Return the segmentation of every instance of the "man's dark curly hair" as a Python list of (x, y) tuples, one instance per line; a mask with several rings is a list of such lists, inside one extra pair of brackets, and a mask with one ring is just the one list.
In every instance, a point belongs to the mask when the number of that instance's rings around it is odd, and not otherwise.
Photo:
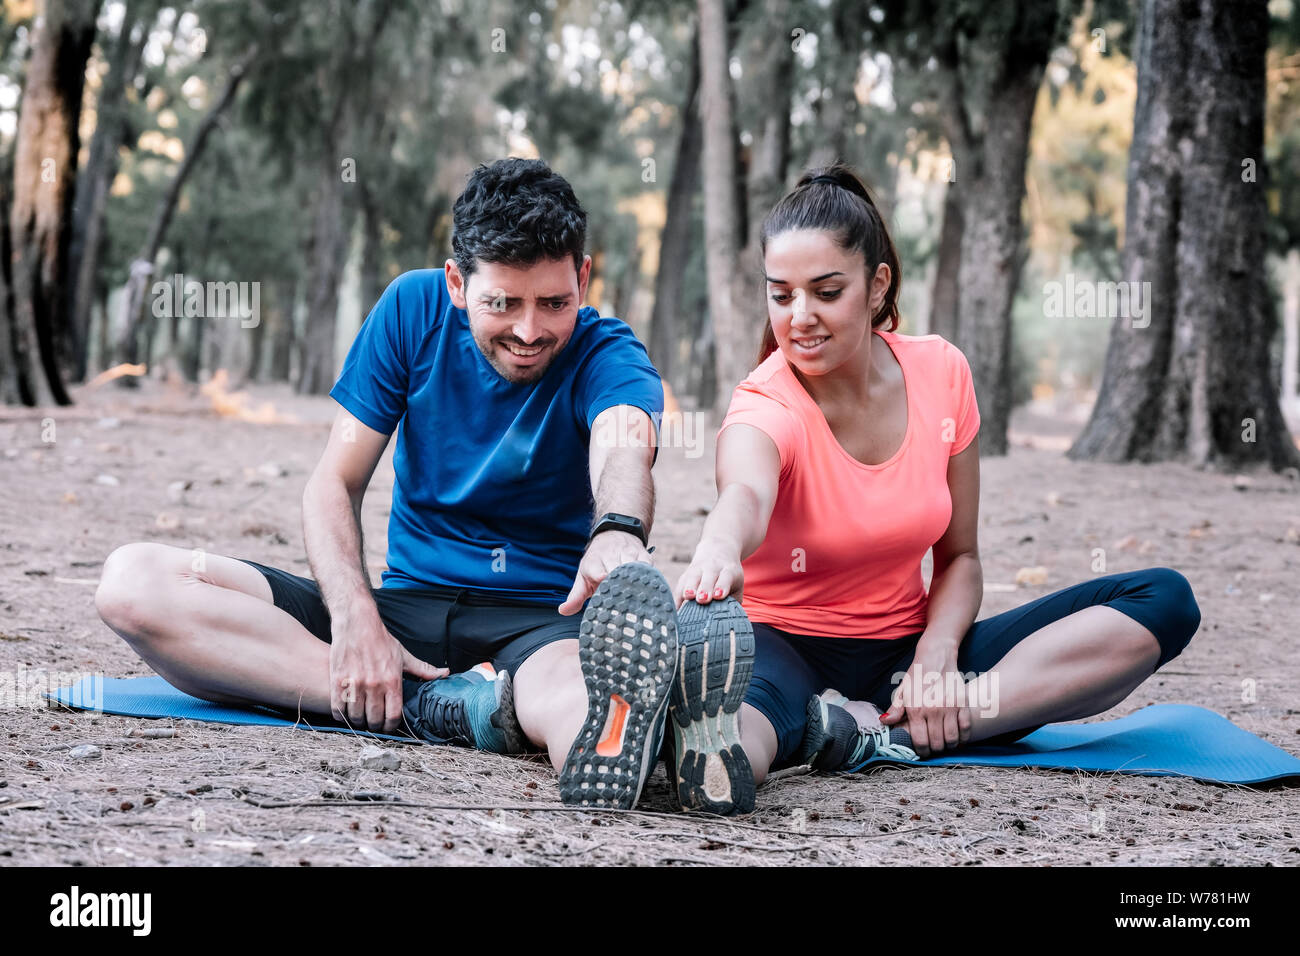
[(473, 274), (479, 261), (525, 267), (545, 259), (572, 258), (577, 270), (583, 261), (587, 217), (569, 183), (540, 160), (506, 158), (476, 168), (453, 206), (452, 252), (456, 264), (467, 279)]

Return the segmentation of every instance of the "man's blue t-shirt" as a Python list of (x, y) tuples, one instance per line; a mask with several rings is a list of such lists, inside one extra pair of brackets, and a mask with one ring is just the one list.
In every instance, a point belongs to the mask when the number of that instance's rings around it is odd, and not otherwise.
[(362, 325), (330, 395), (366, 426), (388, 435), (397, 429), (384, 587), (451, 586), (498, 592), (526, 601), (560, 604), (572, 586), (594, 516), (587, 453), (592, 422), (603, 410), (620, 404), (641, 408), (657, 423), (663, 411), (663, 385), (643, 346), (620, 318), (602, 317), (591, 307), (580, 308), (572, 336), (537, 383), (512, 384), (497, 373), (472, 340), (467, 313), (452, 304), (442, 269), (410, 270), (392, 281)]

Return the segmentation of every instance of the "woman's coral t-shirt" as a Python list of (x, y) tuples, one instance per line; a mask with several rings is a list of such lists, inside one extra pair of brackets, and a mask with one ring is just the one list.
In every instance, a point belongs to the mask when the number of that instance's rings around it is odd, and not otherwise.
[(876, 330), (902, 368), (908, 409), (907, 431), (897, 452), (884, 463), (869, 465), (857, 461), (840, 446), (821, 411), (778, 349), (737, 387), (719, 432), (736, 423), (754, 426), (772, 438), (780, 454), (779, 490), (767, 534), (760, 548), (744, 562), (743, 606), (750, 618), (796, 634), (890, 640), (924, 629), (928, 599), (920, 566), (925, 553), (947, 531), (952, 511), (946, 473), (949, 458), (965, 449), (978, 432), (980, 421), (969, 363), (959, 349), (938, 335), (910, 336)]

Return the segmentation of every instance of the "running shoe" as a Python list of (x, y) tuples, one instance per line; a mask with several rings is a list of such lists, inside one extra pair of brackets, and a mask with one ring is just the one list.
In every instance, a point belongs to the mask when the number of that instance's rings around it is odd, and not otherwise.
[(465, 672), (436, 680), (420, 683), (405, 681), (411, 692), (406, 695), (403, 713), (410, 731), (416, 736), (433, 743), (453, 743), (501, 754), (523, 753), (525, 737), (515, 717), (511, 678), (507, 671), (498, 672), (486, 661)]
[(560, 799), (567, 805), (625, 809), (633, 809), (655, 764), (663, 739), (670, 689), (677, 664), (677, 622), (672, 593), (665, 579), (651, 564), (626, 562), (607, 574), (588, 603), (580, 627), (579, 658), (588, 694), (588, 713), (559, 774)]
[(740, 604), (731, 598), (704, 604), (689, 600), (678, 610), (679, 661), (670, 704), (670, 781), (681, 809), (727, 814), (752, 812), (755, 805), (755, 784), (751, 765), (740, 741), (739, 713), (753, 670), (755, 643), (752, 627)]
[(809, 764), (816, 770), (827, 772), (855, 770), (872, 757), (885, 757), (916, 762), (919, 758), (913, 749), (910, 735), (904, 728), (881, 726), (861, 730), (855, 719), (843, 705), (847, 699), (837, 691), (829, 689), (808, 700), (805, 733), (798, 756), (799, 764)]

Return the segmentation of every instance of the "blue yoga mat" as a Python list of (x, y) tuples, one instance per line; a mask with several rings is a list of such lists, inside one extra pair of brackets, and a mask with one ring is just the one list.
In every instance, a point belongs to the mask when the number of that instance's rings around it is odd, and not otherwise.
[[(957, 754), (937, 757), (915, 764), (884, 758), (872, 759), (860, 769), (869, 770), (883, 765), (1023, 767), (1160, 776), (1183, 776), (1216, 783), (1255, 784), (1292, 778), (1300, 780), (1300, 759), (1240, 728), (1207, 708), (1180, 704), (1158, 704), (1115, 720), (1076, 724), (1051, 724), (1010, 745), (995, 746), (970, 745)], [(86, 678), (72, 687), (59, 689), (49, 696), (67, 706), (125, 716), (186, 719), (244, 725), (280, 726), (352, 733), (359, 732), (319, 718), (295, 719), (268, 708), (235, 707), (203, 701), (179, 691), (159, 676), (136, 678)], [(396, 741), (410, 738), (368, 733)]]
[(69, 707), (117, 715), (150, 718), (174, 718), (242, 725), (278, 726), (317, 731), (334, 731), (408, 742), (413, 738), (352, 729), (318, 715), (287, 715), (283, 711), (262, 707), (245, 707), (209, 702), (186, 694), (172, 686), (161, 675), (136, 678), (87, 677), (71, 687), (59, 688), (47, 696)]
[[(1182, 776), (1217, 783), (1254, 784), (1300, 777), (1300, 759), (1205, 708), (1186, 704), (1157, 704), (1118, 719), (1080, 724), (1049, 724), (1011, 744), (993, 746), (973, 744), (953, 754), (922, 761), (924, 766), (973, 766), (1030, 767), (1157, 776)], [(881, 756), (866, 762), (859, 770), (890, 764), (918, 765)]]

